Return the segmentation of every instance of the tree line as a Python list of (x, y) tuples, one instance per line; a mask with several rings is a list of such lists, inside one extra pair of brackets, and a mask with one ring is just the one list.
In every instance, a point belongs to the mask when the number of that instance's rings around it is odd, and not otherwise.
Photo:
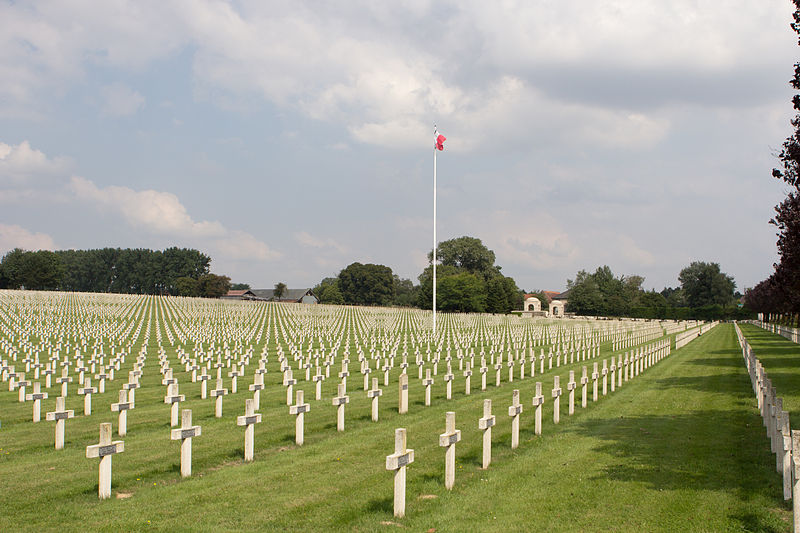
[(92, 292), (219, 297), (230, 289), (230, 278), (210, 273), (210, 257), (194, 249), (172, 247), (164, 250), (106, 248), (89, 250), (27, 251), (17, 248), (7, 253), (0, 262), (0, 288)]
[[(794, 128), (793, 132), (784, 142), (778, 156), (783, 169), (773, 169), (772, 176), (784, 182), (789, 188), (785, 199), (774, 208), (775, 216), (768, 222), (777, 228), (777, 247), (779, 262), (774, 264), (772, 274), (744, 294), (748, 306), (766, 315), (765, 318), (770, 319), (776, 315), (779, 320), (790, 323), (796, 326), (800, 325), (800, 112), (800, 93), (792, 96), (792, 104), (796, 113), (791, 123)], [(794, 21), (790, 26), (800, 37), (800, 0), (794, 0), (795, 10), (793, 15)], [(800, 63), (796, 63), (794, 76), (790, 83), (793, 89), (800, 90)]]
[[(501, 274), (501, 267), (495, 264), (495, 254), (477, 238), (465, 236), (438, 243), (437, 252), (437, 309), (444, 311), (505, 313), (521, 308), (523, 291), (518, 288), (513, 278)], [(433, 300), (433, 267), (429, 265), (418, 277), (418, 284), (395, 275), (389, 266), (355, 262), (343, 269), (337, 276), (324, 279), (312, 290), (322, 303), (336, 304), (409, 306), (431, 309)], [(428, 255), (429, 263), (433, 258), (432, 250)]]

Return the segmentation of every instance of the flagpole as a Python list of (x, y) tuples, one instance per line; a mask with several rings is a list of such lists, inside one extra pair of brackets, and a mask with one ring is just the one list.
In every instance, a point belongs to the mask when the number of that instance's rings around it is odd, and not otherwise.
[[(437, 282), (436, 271), (437, 249), (436, 222), (436, 182), (437, 176), (436, 167), (437, 149), (434, 143), (433, 180), (433, 255), (432, 259), (433, 275), (433, 301), (432, 305), (433, 313), (433, 325), (434, 347), (436, 340), (436, 318), (437, 296)], [(435, 125), (434, 127), (434, 139), (436, 139), (437, 130)]]

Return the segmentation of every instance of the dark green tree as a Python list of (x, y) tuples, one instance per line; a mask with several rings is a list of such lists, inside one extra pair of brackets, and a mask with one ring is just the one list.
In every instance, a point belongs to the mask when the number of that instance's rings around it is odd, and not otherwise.
[(722, 272), (718, 263), (709, 263), (696, 261), (681, 270), (678, 278), (681, 283), (683, 293), (690, 307), (695, 308), (711, 305), (717, 305), (724, 306), (733, 303), (733, 297), (735, 286), (733, 278)]
[(177, 277), (176, 284), (177, 295), (191, 297), (195, 297), (200, 295), (199, 288), (199, 283), (196, 279), (186, 276), (178, 278)]
[(487, 293), (483, 279), (478, 275), (467, 272), (462, 272), (455, 275), (445, 277), (441, 281), (437, 279), (437, 307), (443, 311), (476, 312), (484, 312), (486, 308)]
[(391, 305), (394, 298), (394, 282), (391, 268), (383, 265), (369, 264), (363, 264), (355, 262), (341, 271), (338, 277), (340, 290), (346, 304), (369, 305)]
[[(500, 271), (495, 265), (495, 254), (484, 245), (481, 240), (473, 237), (463, 236), (438, 243), (437, 258), (442, 265), (451, 266), (461, 270), (482, 275), (486, 279)], [(432, 251), (428, 255), (429, 263), (432, 258)]]
[(232, 283), (231, 288), (231, 290), (250, 290), (251, 288), (249, 284), (245, 283)]
[(211, 298), (218, 298), (226, 294), (230, 289), (230, 277), (209, 273), (203, 275), (198, 278), (198, 291), (200, 296)]
[(282, 282), (279, 282), (274, 285), (274, 299), (276, 300), (280, 300), (283, 295), (284, 295), (287, 288), (286, 284)]

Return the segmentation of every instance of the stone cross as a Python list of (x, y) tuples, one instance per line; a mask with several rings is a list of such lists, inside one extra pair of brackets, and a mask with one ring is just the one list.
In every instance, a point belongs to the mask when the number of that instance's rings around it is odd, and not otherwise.
[(56, 422), (55, 433), (55, 449), (59, 450), (64, 448), (65, 427), (65, 420), (74, 417), (74, 411), (65, 409), (65, 397), (56, 397), (56, 407), (54, 411), (46, 413), (46, 420)]
[(310, 410), (310, 405), (304, 402), (304, 394), (303, 390), (298, 390), (296, 393), (296, 404), (289, 407), (290, 414), (296, 415), (296, 436), (295, 441), (298, 446), (302, 446), (304, 441), (304, 413), (309, 412)]
[(449, 367), (449, 362), (448, 365), (448, 371), (443, 378), (446, 383), (446, 397), (448, 400), (452, 399), (452, 384), (454, 376)]
[(172, 428), (178, 425), (179, 404), (185, 400), (185, 395), (179, 394), (179, 386), (176, 379), (175, 382), (168, 385), (168, 392), (164, 399), (164, 403), (171, 404), (171, 409), (170, 424)]
[(487, 378), (488, 368), (484, 359), (482, 359), (482, 364), (479, 370), (481, 377), (481, 391), (485, 391), (487, 387)]
[(591, 376), (593, 384), (593, 397), (592, 395), (593, 402), (598, 402), (598, 380), (599, 376), (598, 367), (598, 363), (594, 361), (593, 366), (593, 371)]
[(536, 382), (535, 393), (532, 404), (535, 408), (535, 435), (542, 435), (542, 408), (544, 401), (544, 397), (542, 393), (542, 382)]
[(399, 392), (398, 399), (398, 410), (399, 414), (406, 414), (408, 411), (408, 390), (409, 386), (408, 381), (408, 374), (401, 374), (399, 378), (398, 391)]
[(201, 375), (197, 377), (201, 382), (201, 399), (206, 399), (208, 390), (207, 389), (207, 382), (211, 379), (210, 375), (206, 373), (205, 367), (202, 367)]
[(622, 355), (618, 355), (617, 366), (617, 387), (621, 387), (622, 386), (623, 376), (623, 368), (622, 370), (623, 362)]
[(111, 490), (112, 458), (113, 454), (124, 452), (124, 441), (112, 441), (112, 427), (111, 423), (101, 423), (100, 427), (99, 444), (87, 446), (86, 453), (86, 458), (100, 458), (98, 493), (100, 499), (108, 499), (111, 495)]
[(372, 371), (368, 364), (363, 364), (362, 367), (361, 371), (363, 375), (364, 381), (364, 391), (367, 391), (369, 388), (369, 376)]
[(242, 373), (235, 369), (229, 372), (228, 373), (228, 377), (232, 378), (231, 387), (231, 394), (236, 394), (238, 391), (237, 383), (238, 379)]
[(346, 395), (345, 391), (346, 391), (344, 382), (343, 383), (338, 384), (338, 396), (332, 399), (332, 405), (337, 406), (337, 431), (341, 432), (344, 431), (345, 425), (345, 406), (349, 401), (349, 396)]
[(512, 449), (516, 449), (519, 444), (520, 415), (523, 411), (523, 407), (520, 402), (520, 390), (514, 389), (512, 395), (512, 404), (508, 410), (509, 415), (512, 419), (511, 445)]
[(414, 450), (406, 447), (406, 428), (397, 428), (395, 431), (395, 444), (394, 453), (386, 457), (386, 469), (394, 471), (394, 516), (400, 518), (405, 516), (406, 474), (406, 469), (408, 465), (414, 462)]
[(265, 387), (263, 379), (263, 373), (256, 372), (254, 375), (254, 383), (249, 386), (249, 390), (253, 392), (254, 407), (255, 411), (260, 409), (260, 391), (264, 389)]
[(431, 386), (435, 383), (431, 375), (431, 370), (427, 368), (426, 373), (426, 377), (422, 383), (425, 387), (425, 406), (431, 406)]
[(87, 416), (91, 415), (92, 409), (92, 394), (98, 392), (97, 388), (91, 386), (91, 379), (88, 377), (84, 377), (84, 387), (78, 389), (78, 394), (84, 395), (84, 415)]
[(237, 417), (237, 426), (245, 426), (245, 439), (244, 460), (249, 462), (253, 460), (254, 450), (254, 424), (261, 422), (262, 415), (259, 413), (255, 413), (254, 407), (252, 399), (245, 399), (245, 415)]
[(463, 373), (465, 380), (465, 395), (470, 395), (471, 391), (471, 379), (472, 373), (471, 366), (471, 362), (467, 361), (466, 365), (466, 369)]
[(602, 371), (601, 369), (602, 381), (602, 395), (605, 396), (607, 395), (608, 385), (608, 373), (609, 371), (608, 366), (608, 361), (603, 359)]
[(372, 421), (377, 422), (379, 413), (379, 398), (382, 394), (382, 390), (378, 388), (378, 379), (373, 377), (372, 384), (372, 389), (367, 391), (367, 397), (372, 399), (371, 405), (371, 409)]
[(560, 378), (557, 374), (554, 378), (554, 386), (552, 390), (552, 394), (554, 405), (554, 411), (553, 420), (555, 424), (558, 424), (560, 420), (560, 397), (562, 393), (562, 389), (560, 387)]
[(126, 436), (127, 428), (127, 411), (134, 408), (133, 403), (128, 401), (128, 391), (124, 389), (119, 391), (119, 402), (117, 403), (111, 404), (111, 412), (119, 412), (118, 421), (118, 434), (122, 437)]
[(800, 430), (792, 430), (791, 433), (793, 465), (792, 472), (793, 484), (792, 489), (793, 511), (793, 524), (795, 532), (800, 531), (800, 458), (800, 434)]
[(215, 418), (222, 418), (223, 410), (223, 396), (228, 394), (228, 390), (223, 387), (222, 378), (217, 378), (216, 384), (216, 388), (211, 391), (211, 396), (216, 398), (215, 403)]
[(286, 394), (286, 405), (290, 407), (293, 399), (293, 386), (297, 383), (297, 379), (293, 379), (292, 372), (291, 368), (288, 368), (284, 374), (283, 385), (287, 387)]
[(326, 378), (321, 372), (320, 367), (317, 367), (317, 372), (313, 377), (312, 375), (312, 380), (315, 384), (315, 400), (320, 401), (322, 398), (322, 383)]
[(494, 367), (496, 371), (496, 387), (499, 387), (501, 382), (502, 359), (502, 355), (499, 355), (498, 360), (498, 361), (494, 366)]
[(483, 410), (484, 416), (479, 421), (479, 429), (483, 431), (483, 443), (482, 466), (483, 469), (487, 469), (491, 462), (491, 428), (495, 425), (496, 417), (491, 414), (492, 407), (492, 403), (491, 399), (485, 399), (483, 403)]
[(611, 392), (615, 392), (616, 382), (616, 362), (614, 357), (612, 357), (611, 360), (610, 368), (611, 378), (610, 382), (611, 386)]
[(176, 429), (171, 430), (171, 440), (181, 440), (180, 468), (182, 477), (190, 477), (192, 470), (192, 438), (201, 435), (201, 426), (192, 426), (192, 413), (191, 409), (183, 409), (181, 417), (181, 427)]
[(575, 391), (577, 384), (574, 378), (574, 371), (570, 369), (569, 374), (569, 380), (567, 384), (567, 389), (569, 393), (569, 397), (568, 414), (573, 416), (574, 412), (574, 407)]
[(98, 391), (101, 395), (105, 393), (105, 381), (110, 378), (110, 373), (109, 375), (106, 371), (102, 371), (94, 376), (94, 377), (99, 380), (98, 387)]
[(26, 402), (26, 388), (31, 385), (31, 381), (26, 379), (24, 372), (19, 373), (17, 384), (18, 392), (19, 402)]
[(339, 372), (338, 376), (341, 380), (341, 382), (344, 386), (346, 392), (347, 378), (350, 374), (348, 370), (348, 363), (346, 363), (343, 359), (342, 364), (342, 368), (341, 372)]
[(779, 445), (779, 451), (777, 460), (778, 472), (783, 474), (783, 480), (784, 500), (788, 500), (792, 498), (791, 487), (792, 475), (791, 468), (792, 456), (791, 458), (792, 447), (790, 425), (789, 414), (786, 410), (781, 412), (781, 424), (780, 433), (782, 441)]
[(72, 382), (73, 378), (69, 375), (69, 371), (67, 366), (62, 368), (62, 376), (56, 379), (56, 383), (61, 385), (61, 396), (66, 398), (68, 390), (68, 384)]
[(439, 435), (439, 447), (446, 447), (445, 474), (445, 486), (447, 490), (451, 490), (454, 486), (455, 468), (455, 444), (461, 440), (461, 431), (455, 428), (455, 412), (446, 412), (446, 426), (445, 433)]
[(48, 398), (48, 394), (41, 392), (40, 388), (41, 386), (38, 381), (33, 383), (33, 392), (25, 396), (28, 401), (33, 401), (33, 409), (32, 416), (33, 422), (39, 422), (41, 418), (41, 400)]
[(588, 371), (586, 366), (582, 366), (582, 374), (580, 382), (582, 387), (582, 395), (581, 404), (582, 408), (587, 408), (587, 387), (589, 379), (588, 376)]

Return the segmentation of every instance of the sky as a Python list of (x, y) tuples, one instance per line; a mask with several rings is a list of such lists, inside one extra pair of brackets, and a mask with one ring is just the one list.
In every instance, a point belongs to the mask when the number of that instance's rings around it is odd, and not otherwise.
[(476, 237), (495, 253), (503, 272), (525, 290), (563, 290), (578, 271), (608, 265), (616, 275), (644, 275), (646, 288), (677, 287), (679, 271), (693, 261), (717, 262), (743, 291), (769, 276), (776, 258), (775, 228), (767, 223), (787, 189), (770, 175), (783, 141), (792, 132), (791, 79), (799, 51), (788, 0), (597, 0), (343, 2), (179, 0), (0, 2), (0, 254), (12, 249), (85, 249), (107, 247), (192, 247), (211, 255), (212, 271), (263, 289), (283, 281), (291, 287), (310, 287), (353, 262), (386, 264), (399, 276), (416, 280), (432, 247), (433, 124), (448, 138), (437, 158), (437, 230), (440, 241), (465, 235)]

